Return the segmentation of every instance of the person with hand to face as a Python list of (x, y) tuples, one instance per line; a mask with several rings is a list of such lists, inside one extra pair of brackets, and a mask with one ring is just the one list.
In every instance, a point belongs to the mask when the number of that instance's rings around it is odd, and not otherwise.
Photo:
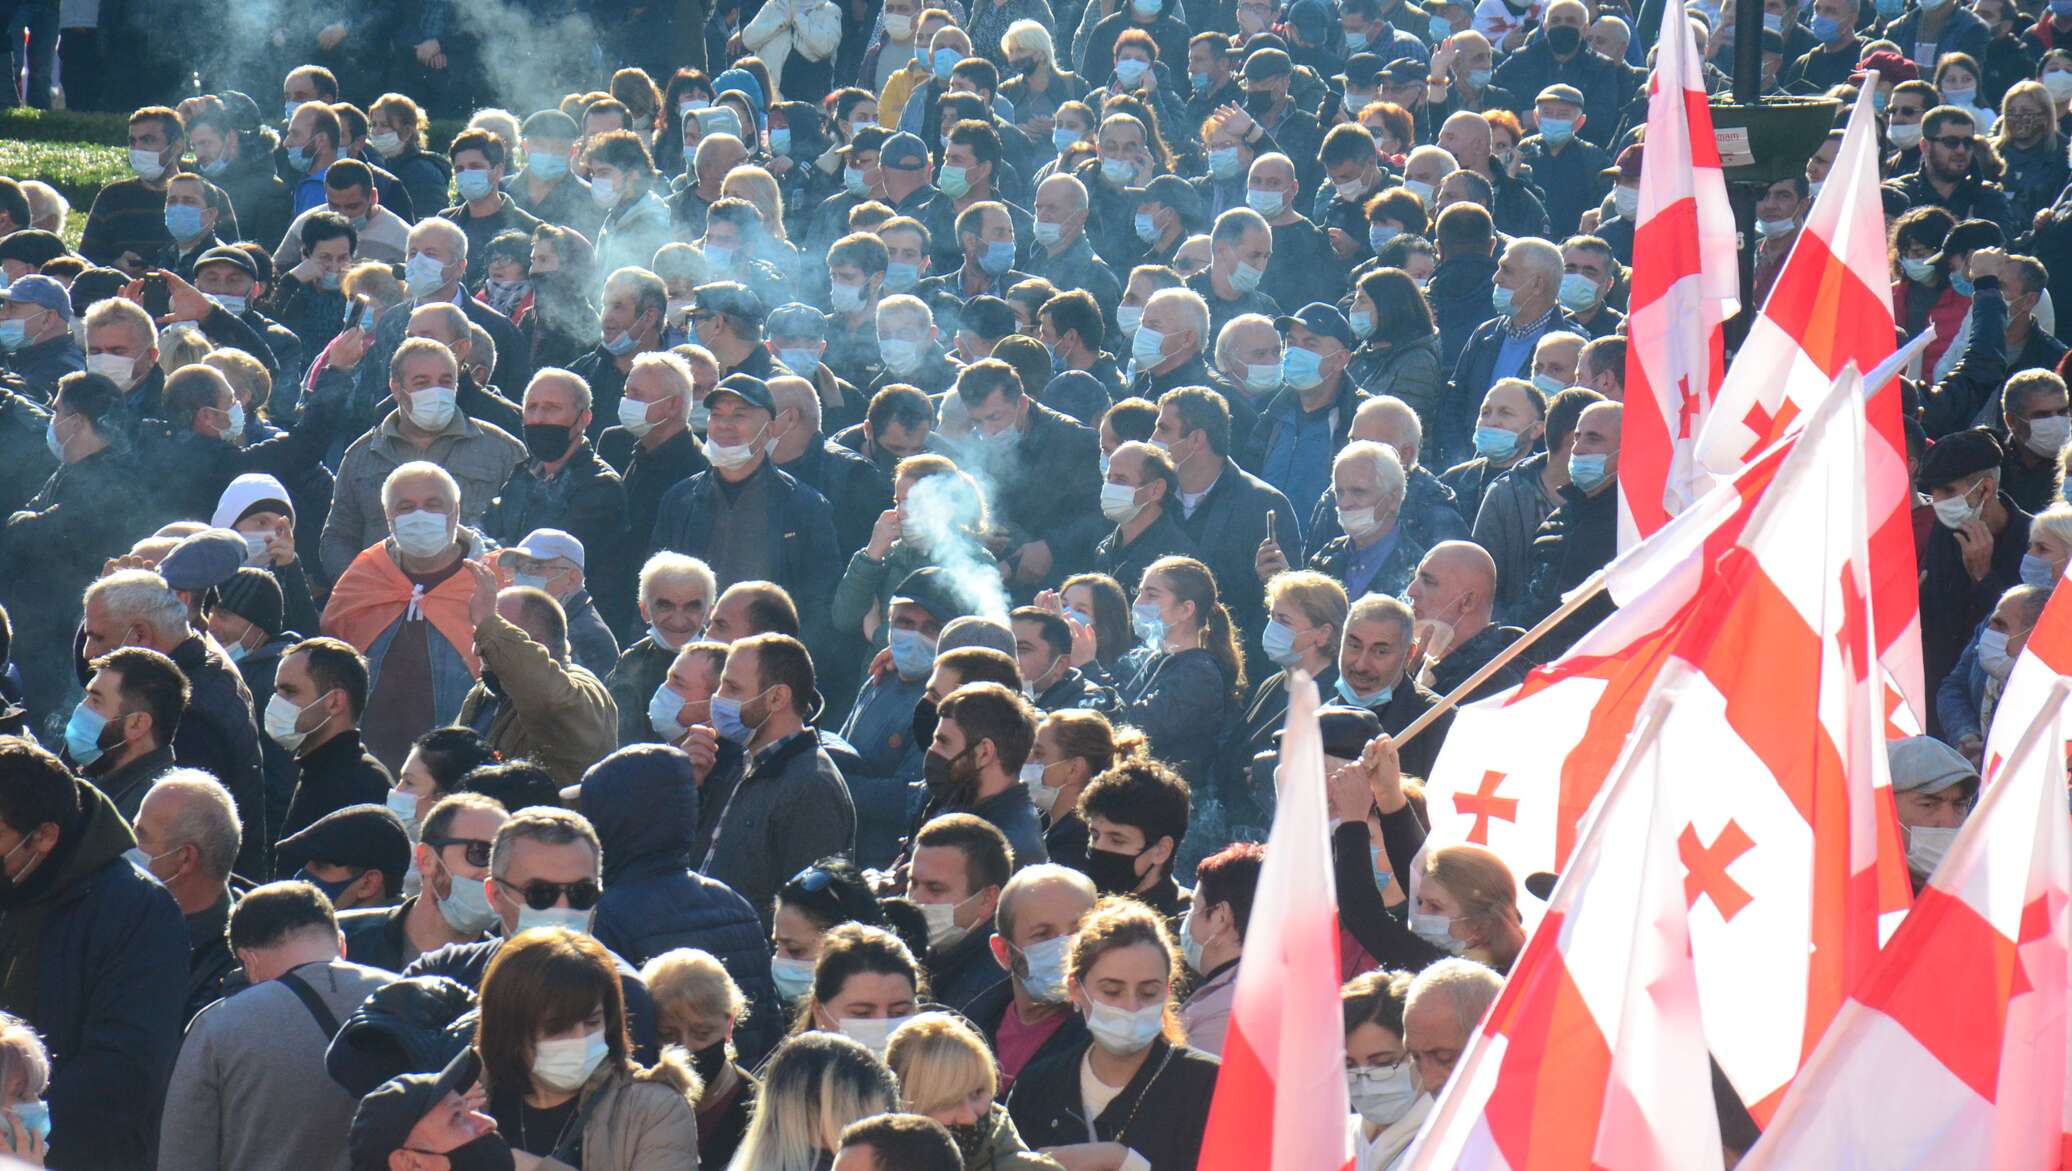
[(1981, 787), (1976, 744), (1961, 752), (1942, 741), (1925, 735), (1888, 741), (1887, 748), (1895, 810), (1904, 841), (1907, 863), (1916, 893), (1925, 886), (1975, 805)]
[[(1434, 547), (1422, 560), (1405, 594), (1416, 618), (1419, 656), (1418, 681), (1438, 694), (1448, 695), (1503, 649), (1525, 634), (1519, 628), (1493, 625), (1492, 608), (1497, 584), (1496, 567), (1487, 551), (1469, 541), (1448, 541)], [(1489, 677), (1469, 697), (1482, 698), (1522, 681), (1524, 666), (1514, 661)]]
[(416, 891), (393, 907), (373, 907), (343, 912), (338, 919), (348, 958), (357, 963), (397, 972), (419, 956), (451, 944), (476, 942), (498, 919), (488, 900), (486, 885), (490, 852), (498, 829), (509, 816), (501, 804), (481, 794), (459, 793), (426, 805), (426, 812), (417, 821), (423, 836), (413, 849), (410, 868), (417, 878)]
[[(1125, 1166), (1192, 1167), (1199, 1156), (1216, 1074), (1216, 1059), (1175, 1039), (1182, 1035), (1172, 1009), (1172, 991), (1181, 971), (1169, 928), (1155, 912), (1129, 899), (1106, 899), (1082, 920), (1067, 961), (1067, 994), (1086, 1022), (1089, 1037), (1071, 1050), (1048, 1057), (1025, 1070), (1008, 1096), (1008, 1111), (1025, 1141), (1071, 1167), (1118, 1171)], [(1157, 1075), (1138, 1078), (1149, 1067)]]
[(1917, 482), (1928, 491), (1935, 520), (1922, 555), (1922, 583), (1924, 675), (1933, 687), (1952, 670), (1971, 635), (1987, 617), (1988, 599), (1996, 599), (2020, 581), (2020, 561), (2029, 544), (2030, 517), (1999, 487), (2006, 458), (1999, 440), (1981, 428), (1945, 435), (1922, 460)]
[(614, 956), (592, 937), (565, 928), (521, 931), (498, 950), (481, 981), (480, 1018), (473, 1047), (483, 1061), (487, 1113), (515, 1150), (542, 1157), (538, 1167), (631, 1167), (648, 1158), (663, 1164), (695, 1165), (699, 1153), (695, 1117), (696, 1076), (682, 1052), (668, 1050), (654, 1066), (644, 1068), (633, 1060), (628, 1005)]

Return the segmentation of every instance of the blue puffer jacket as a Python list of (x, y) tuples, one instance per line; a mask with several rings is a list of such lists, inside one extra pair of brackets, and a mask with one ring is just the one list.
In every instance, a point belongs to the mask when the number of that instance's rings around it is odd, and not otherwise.
[(770, 976), (770, 953), (757, 915), (747, 901), (730, 887), (690, 870), (689, 856), (698, 820), (698, 791), (689, 757), (671, 745), (645, 744), (623, 747), (588, 770), (581, 786), (580, 809), (597, 830), (603, 848), (604, 890), (593, 917), (592, 933), (602, 944), (637, 967), (668, 950), (687, 947), (705, 950), (720, 960), (755, 1008), (749, 1021), (736, 1030), (736, 1047), (745, 1055), (764, 1053), (782, 1032), (779, 1003)]

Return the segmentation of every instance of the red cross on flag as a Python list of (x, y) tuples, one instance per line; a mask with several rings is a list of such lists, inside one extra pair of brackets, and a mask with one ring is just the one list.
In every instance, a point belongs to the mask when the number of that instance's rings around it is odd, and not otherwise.
[(1619, 462), (1619, 546), (1626, 549), (1655, 531), (1702, 492), (1704, 485), (1694, 463), (1695, 439), (1724, 372), (1722, 323), (1739, 309), (1736, 227), (1724, 180), (1696, 42), (1681, 5), (1664, 5), (1658, 59), (1650, 81), (1648, 116), (1634, 237), (1628, 332), (1624, 433)]
[(1330, 849), (1323, 752), (1317, 720), (1318, 690), (1306, 673), (1294, 676), (1283, 744), (1279, 801), (1256, 891), (1222, 1059), (1199, 1164), (1202, 1171), (1350, 1171), (1353, 1165), (1340, 993), (1336, 900)]
[[(1586, 825), (1571, 865), (1552, 895), (1549, 909), (1514, 964), (1503, 990), (1472, 1038), (1402, 1167), (1407, 1171), (1720, 1171), (1722, 1154), (1687, 928), (1683, 879), (1674, 841), (1688, 817), (1677, 806), (1692, 786), (1656, 733), (1644, 727)], [(1649, 724), (1657, 728), (1667, 704), (1657, 701)]]
[(1914, 908), (1836, 1017), (1740, 1171), (1856, 1167), (1903, 1171), (1967, 1167), (2009, 1171), (2057, 1171), (2072, 1166), (2072, 1097), (2068, 1097), (2067, 1070), (2072, 1057), (2068, 940), (2072, 940), (2072, 824), (2066, 817), (2066, 682), (2053, 679), (2040, 706), (2030, 708), (2018, 742), (1962, 828)]
[(1983, 753), (1984, 777), (1991, 782), (2003, 762), (2059, 677), (2072, 677), (2072, 590), (2056, 588), (2030, 633), (2001, 692)]
[[(1426, 792), (1434, 845), (1464, 840), (1479, 827), (1517, 874), (1570, 866), (1577, 818), (1597, 794), (1650, 696), (1674, 685), (1678, 698), (1663, 720), (1664, 751), (1690, 784), (1685, 823), (1674, 832), (1709, 1044), (1722, 1069), (1759, 1120), (1765, 1118), (1877, 950), (1882, 916), (1903, 913), (1909, 891), (1886, 772), (1882, 675), (1876, 669), (1864, 494), (1865, 424), (1861, 385), (1852, 366), (1797, 430), (1730, 482), (1729, 491), (1710, 493), (1613, 565), (1614, 591), (1624, 606), (1552, 665), (1535, 670), (1519, 688), (1460, 710)], [(1498, 793), (1517, 802), (1514, 823), (1475, 814)], [(1484, 785), (1491, 772), (1504, 774), (1500, 790)]]
[[(1725, 377), (1700, 432), (1695, 455), (1707, 474), (1726, 475), (1801, 422), (1850, 362), (1861, 372), (1872, 371), (1895, 350), (1885, 215), (1879, 183), (1877, 125), (1869, 102), (1854, 107), (1837, 159), (1762, 308)], [(1905, 699), (1915, 725), (1926, 719), (1919, 632), (1919, 586), (1910, 518), (1912, 493), (1907, 471), (1900, 395), (1891, 387), (1871, 400), (1865, 470), (1871, 531), (1871, 585), (1880, 662)], [(1873, 72), (1861, 92), (1870, 93), (1878, 80)]]

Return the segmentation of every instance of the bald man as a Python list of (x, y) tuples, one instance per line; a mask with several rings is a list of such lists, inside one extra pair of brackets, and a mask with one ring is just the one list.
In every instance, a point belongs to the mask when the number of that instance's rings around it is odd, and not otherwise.
[(1461, 111), (1450, 115), (1442, 125), (1436, 140), (1438, 146), (1454, 157), (1459, 168), (1479, 175), (1490, 182), (1493, 191), (1491, 213), (1497, 231), (1505, 235), (1548, 237), (1551, 233), (1550, 222), (1543, 202), (1529, 186), (1515, 178), (1501, 162), (1493, 158), (1493, 140), (1490, 124), (1480, 113)]
[[(1487, 551), (1470, 541), (1453, 540), (1432, 547), (1423, 558), (1406, 593), (1416, 621), (1415, 632), (1424, 662), (1416, 668), (1420, 682), (1441, 696), (1451, 693), (1498, 653), (1524, 635), (1523, 629), (1492, 624), (1492, 608), (1497, 585), (1497, 566)], [(1502, 667), (1468, 694), (1467, 702), (1485, 697), (1521, 682), (1527, 665), (1519, 658)]]

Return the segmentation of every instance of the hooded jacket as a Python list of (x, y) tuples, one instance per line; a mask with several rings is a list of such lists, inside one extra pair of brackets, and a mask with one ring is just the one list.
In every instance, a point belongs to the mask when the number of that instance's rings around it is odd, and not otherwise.
[(179, 908), (167, 891), (122, 857), (135, 843), (134, 835), (107, 798), (86, 781), (75, 781), (81, 812), (62, 832), (57, 847), (22, 883), (0, 894), (0, 1010), (20, 1016), (42, 1037), (53, 1059), (47, 1098), (62, 1147), (53, 1147), (51, 1166), (65, 1169), (104, 1168), (115, 1170), (151, 1166), (165, 1083), (180, 1041), (188, 959), (187, 929)]
[[(698, 819), (699, 792), (689, 757), (670, 745), (644, 744), (624, 748), (594, 765), (582, 779), (579, 810), (595, 825), (603, 848), (604, 888), (593, 919), (592, 934), (609, 949), (636, 966), (674, 948), (695, 947), (717, 956), (757, 1010), (748, 1029), (767, 1028), (769, 1041), (776, 1038), (779, 1006), (769, 972), (770, 955), (758, 916), (745, 899), (724, 884), (690, 869), (690, 850)], [(757, 1049), (748, 1036), (736, 1040), (743, 1053)]]
[(332, 1078), (360, 1098), (384, 1082), (403, 1073), (439, 1071), (472, 1040), (476, 1020), (474, 991), (464, 984), (438, 975), (396, 980), (368, 996), (346, 1020), (326, 1053), (326, 1069)]

